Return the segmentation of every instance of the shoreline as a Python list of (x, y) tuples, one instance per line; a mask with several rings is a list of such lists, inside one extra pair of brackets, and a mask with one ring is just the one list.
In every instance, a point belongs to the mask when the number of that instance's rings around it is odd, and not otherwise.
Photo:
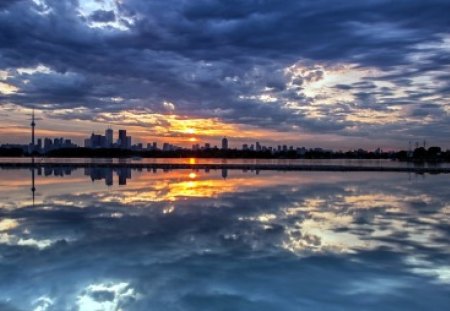
[(373, 166), (343, 165), (299, 164), (235, 164), (217, 163), (213, 164), (207, 163), (197, 163), (193, 164), (185, 163), (73, 163), (51, 162), (40, 163), (38, 162), (32, 163), (2, 162), (0, 166), (1, 169), (39, 168), (52, 167), (90, 168), (122, 168), (124, 167), (134, 169), (153, 169), (172, 170), (179, 169), (202, 170), (220, 170), (224, 169), (235, 170), (264, 171), (270, 170), (279, 171), (346, 171), (353, 172), (357, 171), (366, 172), (408, 172), (421, 174), (426, 173), (438, 174), (439, 173), (450, 173), (450, 167), (405, 167)]

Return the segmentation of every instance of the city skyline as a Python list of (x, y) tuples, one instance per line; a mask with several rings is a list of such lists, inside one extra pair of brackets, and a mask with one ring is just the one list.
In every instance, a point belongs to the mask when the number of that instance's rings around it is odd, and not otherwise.
[[(44, 153), (55, 149), (84, 147), (93, 149), (100, 148), (111, 148), (143, 151), (162, 150), (160, 151), (190, 150), (196, 151), (212, 149), (253, 151), (262, 152), (282, 152), (295, 151), (300, 154), (304, 153), (308, 150), (323, 151), (344, 151), (344, 148), (331, 149), (314, 146), (308, 148), (304, 146), (297, 146), (281, 141), (267, 145), (258, 141), (250, 142), (252, 137), (240, 138), (241, 145), (235, 144), (229, 144), (229, 138), (223, 136), (218, 143), (209, 141), (202, 141), (196, 137), (195, 132), (191, 132), (187, 141), (193, 145), (187, 146), (184, 144), (177, 145), (166, 142), (161, 137), (157, 137), (156, 141), (148, 142), (137, 142), (132, 145), (133, 137), (127, 135), (127, 130), (122, 128), (117, 130), (117, 140), (114, 139), (114, 129), (109, 125), (104, 131), (104, 135), (98, 133), (98, 131), (93, 131), (87, 138), (81, 139), (82, 143), (78, 145), (71, 140), (63, 137), (56, 137), (52, 138), (46, 137), (36, 138), (36, 127), (35, 110), (32, 108), (31, 121), (31, 141), (27, 144), (23, 142), (11, 143), (2, 143), (0, 140), (0, 145), (7, 148), (14, 147), (22, 148), (26, 151), (30, 152), (35, 151), (40, 153)], [(427, 147), (427, 140), (422, 140), (409, 141), (407, 150), (411, 151), (414, 148)], [(375, 152), (383, 152), (382, 146), (371, 149)], [(397, 148), (392, 148), (388, 151), (406, 150), (397, 145)], [(346, 150), (365, 150), (360, 147), (355, 146), (355, 148)]]
[(450, 3), (437, 0), (393, 3), (385, 0), (365, 1), (261, 1), (227, 2), (215, 0), (200, 3), (172, 0), (162, 3), (140, 0), (122, 1), (104, 0), (65, 1), (41, 0), (12, 0), (0, 4), (0, 24), (2, 28), (0, 59), (0, 143), (20, 143), (29, 137), (28, 119), (34, 109), (37, 118), (47, 120), (35, 132), (42, 137), (66, 137), (81, 146), (89, 132), (103, 132), (105, 125), (124, 129), (139, 142), (159, 141), (189, 147), (194, 139), (201, 143), (218, 141), (225, 135), (234, 147), (239, 147), (251, 137), (267, 145), (283, 141), (290, 145), (336, 149), (407, 149), (409, 141), (426, 141), (450, 149), (450, 114), (449, 67), (450, 37), (447, 14)]
[[(35, 130), (37, 125), (33, 108), (31, 121), (30, 125), (31, 129), (31, 141), (27, 144), (0, 144), (0, 148), (18, 148), (30, 154), (34, 153), (45, 154), (54, 150), (77, 148), (82, 147), (90, 149), (120, 149), (136, 151), (164, 151), (168, 152), (185, 150), (198, 151), (218, 150), (227, 151), (235, 150), (276, 154), (292, 152), (299, 156), (305, 155), (308, 152), (342, 152), (343, 150), (326, 149), (319, 147), (307, 148), (304, 146), (299, 146), (289, 145), (284, 142), (278, 142), (278, 145), (271, 146), (265, 145), (258, 141), (254, 143), (244, 143), (239, 147), (234, 147), (230, 146), (228, 137), (223, 137), (218, 144), (211, 144), (210, 142), (198, 143), (198, 139), (189, 139), (193, 144), (189, 147), (178, 146), (164, 141), (159, 147), (157, 140), (147, 144), (141, 143), (132, 144), (133, 138), (127, 135), (127, 130), (122, 128), (117, 130), (117, 139), (114, 139), (114, 130), (109, 125), (104, 132), (104, 135), (92, 132), (91, 135), (83, 140), (83, 145), (79, 146), (70, 139), (62, 137), (51, 138), (47, 137), (43, 138), (36, 138)], [(410, 140), (408, 146), (408, 151), (411, 157), (413, 148), (416, 149), (420, 147), (427, 148), (427, 143), (425, 139), (421, 146), (418, 140), (413, 144)], [(359, 148), (354, 150), (360, 153), (372, 152), (379, 154), (385, 152), (380, 146), (372, 151)], [(395, 150), (390, 150), (386, 152), (392, 152)]]
[[(37, 125), (33, 108), (31, 121), (30, 125), (31, 129), (31, 141), (27, 144), (0, 144), (0, 148), (21, 148), (30, 154), (35, 152), (43, 154), (53, 150), (68, 148), (75, 148), (82, 147), (92, 149), (106, 148), (121, 149), (140, 151), (171, 151), (184, 150), (201, 151), (206, 150), (219, 149), (224, 151), (231, 150), (253, 151), (260, 152), (282, 152), (295, 151), (302, 154), (308, 150), (304, 147), (295, 147), (292, 145), (281, 144), (273, 146), (268, 146), (262, 145), (258, 140), (254, 143), (245, 143), (240, 147), (230, 147), (228, 137), (222, 137), (219, 146), (206, 142), (202, 146), (197, 139), (190, 139), (190, 142), (194, 143), (190, 148), (179, 146), (165, 142), (159, 147), (157, 142), (132, 144), (132, 136), (127, 136), (127, 129), (118, 129), (117, 134), (117, 139), (114, 139), (114, 131), (110, 126), (104, 131), (105, 135), (99, 134), (92, 132), (91, 135), (83, 140), (83, 146), (79, 146), (70, 139), (62, 137), (51, 138), (47, 137), (40, 138), (36, 138), (35, 130)], [(325, 151), (325, 149), (315, 147), (314, 150), (319, 151)], [(382, 151), (378, 147), (377, 151)]]

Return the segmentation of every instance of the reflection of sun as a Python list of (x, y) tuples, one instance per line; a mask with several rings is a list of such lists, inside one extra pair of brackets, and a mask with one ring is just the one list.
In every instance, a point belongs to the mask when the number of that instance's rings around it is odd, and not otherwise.
[(193, 179), (197, 177), (197, 174), (193, 172), (192, 171), (189, 175), (189, 178)]
[(196, 158), (189, 158), (189, 164), (196, 164)]

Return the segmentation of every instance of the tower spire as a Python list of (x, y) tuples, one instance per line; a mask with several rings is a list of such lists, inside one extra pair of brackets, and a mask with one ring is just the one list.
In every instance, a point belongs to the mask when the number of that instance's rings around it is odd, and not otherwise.
[(35, 116), (34, 107), (32, 111), (32, 115), (31, 130), (32, 130), (31, 135), (31, 145), (34, 151), (35, 143), (35, 127), (36, 125), (35, 120)]

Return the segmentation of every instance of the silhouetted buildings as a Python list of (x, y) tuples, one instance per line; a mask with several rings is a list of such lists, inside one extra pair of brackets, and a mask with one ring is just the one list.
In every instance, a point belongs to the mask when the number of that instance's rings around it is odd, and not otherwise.
[(116, 142), (114, 142), (114, 133), (113, 129), (109, 128), (105, 130), (105, 136), (98, 134), (92, 133), (90, 137), (84, 140), (84, 146), (87, 148), (97, 149), (98, 148), (111, 148), (132, 149), (131, 141), (132, 142), (131, 136), (127, 136), (126, 130), (120, 129), (118, 132), (118, 138)]
[(109, 128), (105, 131), (106, 145), (106, 146), (111, 147), (113, 144), (113, 130), (110, 128)]
[(222, 140), (222, 150), (228, 150), (228, 140), (225, 136)]

